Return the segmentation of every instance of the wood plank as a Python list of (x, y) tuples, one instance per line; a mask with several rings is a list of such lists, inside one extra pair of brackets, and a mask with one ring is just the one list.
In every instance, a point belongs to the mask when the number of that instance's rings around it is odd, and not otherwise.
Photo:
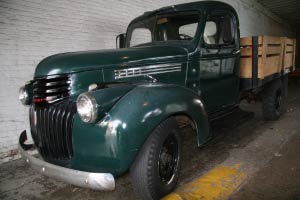
[[(240, 46), (243, 47), (248, 46), (252, 46), (252, 37), (242, 37), (244, 38), (240, 38)], [(262, 43), (263, 36), (262, 38), (262, 36), (258, 36), (258, 44), (261, 45)]]
[(252, 46), (252, 37), (242, 37), (244, 38), (240, 38), (240, 45), (243, 46)]
[(277, 44), (281, 45), (282, 41), (283, 40), (279, 37), (267, 36), (262, 36), (264, 37), (264, 41), (262, 42), (266, 42), (269, 46), (269, 44)]
[[(240, 61), (240, 77), (243, 78), (252, 78), (252, 58), (248, 57), (250, 58), (241, 58)], [(258, 78), (262, 78), (263, 77), (262, 74), (262, 59), (263, 58), (259, 57), (258, 62)]]
[(249, 48), (241, 48), (241, 56), (252, 56), (252, 48), (248, 47)]
[(258, 36), (258, 44), (261, 45), (263, 44), (263, 36)]
[[(295, 50), (296, 44), (295, 39), (292, 39), (284, 37), (262, 36), (258, 36), (259, 43), (258, 52), (259, 56), (258, 61), (258, 78), (262, 79), (275, 73), (281, 73), (285, 68), (289, 67), (294, 66), (295, 62)], [(252, 37), (246, 37), (241, 39), (241, 56), (242, 56), (240, 64), (240, 78), (252, 78)]]
[[(252, 56), (252, 47), (245, 47), (247, 48), (243, 47), (245, 48), (241, 48), (241, 56)], [(259, 47), (258, 50), (258, 55), (261, 56), (262, 54), (262, 47)]]
[(259, 57), (258, 62), (258, 77), (259, 79), (263, 79), (263, 61), (262, 57)]
[(282, 45), (278, 46), (268, 46), (267, 49), (267, 53), (266, 51), (267, 55), (277, 54), (280, 54), (281, 56), (282, 52)]
[(285, 48), (285, 52), (294, 52), (294, 46), (286, 46)]
[(266, 58), (266, 62), (264, 63), (263, 70), (263, 76), (265, 77), (271, 75), (275, 73), (280, 73), (281, 71), (281, 56), (279, 55), (275, 56), (271, 56)]
[(284, 59), (284, 68), (288, 68), (294, 66), (294, 57), (293, 53), (288, 53), (290, 54), (285, 54)]
[(241, 58), (240, 61), (240, 77), (243, 78), (252, 78), (252, 58)]
[(294, 45), (294, 39), (288, 38), (284, 39), (286, 40), (286, 44), (289, 45)]
[(266, 65), (267, 59), (267, 54), (266, 54), (268, 46), (268, 42), (267, 44), (268, 39), (267, 37), (263, 37), (262, 42), (263, 42), (262, 47), (262, 60), (261, 75), (262, 77), (260, 78), (264, 78), (265, 74), (264, 69), (265, 71), (264, 66)]
[(283, 71), (285, 68), (294, 67), (295, 67), (295, 55), (296, 41), (297, 40), (285, 37), (284, 38), (284, 43), (285, 48), (283, 58)]

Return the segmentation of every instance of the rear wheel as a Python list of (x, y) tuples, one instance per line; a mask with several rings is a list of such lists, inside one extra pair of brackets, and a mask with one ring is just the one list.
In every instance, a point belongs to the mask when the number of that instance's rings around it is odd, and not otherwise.
[(171, 117), (159, 125), (152, 133), (146, 141), (139, 153), (134, 163), (130, 169), (130, 175), (134, 189), (138, 196), (139, 196), (146, 200), (157, 200), (169, 193), (174, 189), (178, 181), (180, 168), (182, 157), (182, 142), (179, 134), (180, 130), (175, 119)]
[(285, 75), (282, 79), (282, 83), (283, 93), (283, 97), (287, 97), (288, 95), (288, 75)]
[(263, 90), (262, 102), (262, 106), (263, 116), (265, 120), (275, 120), (279, 119), (282, 109), (283, 93), (281, 81), (279, 81), (279, 80), (272, 83)]

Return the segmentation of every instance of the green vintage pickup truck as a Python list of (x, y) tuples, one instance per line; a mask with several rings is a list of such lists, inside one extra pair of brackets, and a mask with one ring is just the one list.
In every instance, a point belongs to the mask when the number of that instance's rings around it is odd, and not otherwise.
[[(240, 78), (240, 62), (241, 56), (239, 22), (236, 11), (229, 4), (213, 1), (203, 1), (166, 7), (146, 13), (136, 18), (129, 24), (126, 34), (119, 34), (116, 39), (118, 49), (66, 53), (50, 56), (41, 61), (36, 68), (33, 79), (21, 87), (19, 97), (22, 103), (29, 106), (30, 129), (34, 144), (27, 144), (26, 130), (21, 133), (19, 141), (19, 148), (22, 156), (34, 169), (46, 175), (77, 186), (100, 190), (113, 190), (115, 186), (115, 178), (129, 171), (135, 191), (144, 199), (158, 199), (172, 191), (177, 184), (182, 160), (182, 142), (178, 119), (185, 119), (185, 123), (194, 127), (199, 147), (211, 139), (210, 121), (227, 114), (239, 106), (240, 99), (257, 97), (263, 101), (264, 118), (272, 120), (279, 118), (282, 98), (286, 93), (286, 71), (280, 71), (263, 80), (259, 79), (257, 66), (258, 56), (250, 56), (253, 62), (252, 77), (245, 79)], [(253, 54), (259, 47), (258, 38), (253, 36)], [(37, 148), (39, 156), (32, 156), (26, 150)]]

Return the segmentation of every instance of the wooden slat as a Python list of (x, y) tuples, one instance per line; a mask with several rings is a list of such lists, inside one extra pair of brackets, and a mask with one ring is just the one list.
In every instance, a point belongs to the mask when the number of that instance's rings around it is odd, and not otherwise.
[(289, 38), (283, 37), (284, 41), (284, 45), (285, 51), (284, 49), (283, 62), (282, 60), (283, 66), (283, 71), (285, 68), (294, 67), (295, 65), (295, 55), (296, 41), (295, 39), (291, 39)]
[(252, 37), (243, 37), (245, 38), (241, 38), (240, 41), (240, 45), (243, 46), (251, 46), (252, 44)]
[(285, 48), (285, 52), (294, 52), (294, 46), (286, 46)]
[[(241, 56), (252, 56), (252, 47), (247, 47), (245, 48), (241, 48)], [(262, 47), (259, 47), (258, 50), (258, 55), (261, 56), (262, 54)]]
[(281, 72), (282, 64), (281, 62), (283, 53), (283, 39), (279, 37), (265, 36), (263, 36), (262, 55), (261, 73), (261, 77), (262, 79), (266, 77), (275, 73), (279, 73)]
[[(246, 58), (241, 58), (240, 63), (240, 77), (243, 78), (252, 78), (252, 58), (248, 57)], [(262, 59), (263, 58), (259, 57), (258, 62), (258, 78), (262, 78)]]
[(281, 71), (281, 55), (277, 55), (277, 56), (266, 57), (266, 58), (263, 68), (264, 77), (271, 75), (275, 73), (280, 73)]
[[(296, 44), (295, 39), (292, 39), (284, 37), (262, 36), (258, 36), (259, 43), (258, 52), (259, 56), (258, 63), (258, 78), (262, 79), (266, 77), (275, 73), (281, 73), (285, 68), (289, 67), (294, 66), (295, 62), (295, 48)], [(240, 74), (241, 78), (252, 78), (252, 61), (253, 57), (252, 52), (252, 37), (241, 38), (241, 56), (242, 56), (240, 64), (241, 64), (240, 70)]]
[(288, 53), (290, 54), (285, 54), (284, 59), (284, 68), (288, 68), (293, 66), (294, 58), (293, 53)]
[(250, 48), (241, 48), (241, 54), (242, 58), (244, 56), (252, 56), (252, 48), (248, 47)]
[(268, 46), (267, 49), (267, 53), (266, 51), (267, 55), (277, 54), (280, 54), (281, 56), (282, 52), (282, 45), (278, 46)]
[(258, 44), (261, 45), (263, 44), (263, 36), (258, 36)]
[(240, 77), (243, 78), (252, 78), (252, 58), (248, 58), (250, 57), (246, 58), (241, 58), (240, 61)]
[(281, 45), (282, 41), (283, 40), (279, 37), (267, 36), (263, 36), (264, 40), (263, 42), (265, 42), (269, 45), (270, 44), (277, 44)]
[(286, 39), (286, 44), (290, 45), (294, 45), (294, 39), (286, 38), (285, 41)]
[(265, 72), (264, 73), (265, 69), (264, 68), (266, 64), (267, 60), (267, 55), (266, 55), (268, 44), (267, 37), (263, 37), (262, 52), (263, 50), (262, 59), (262, 69), (261, 67), (262, 73), (262, 78), (264, 78)]
[[(240, 38), (240, 46), (243, 47), (248, 46), (252, 46), (252, 37), (242, 37), (244, 38)], [(261, 45), (262, 45), (262, 41), (263, 37), (262, 36), (258, 36), (258, 44)]]

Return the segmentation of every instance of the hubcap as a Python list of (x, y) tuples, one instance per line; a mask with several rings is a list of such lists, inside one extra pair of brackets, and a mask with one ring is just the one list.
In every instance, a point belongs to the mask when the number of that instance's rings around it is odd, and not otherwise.
[(158, 165), (159, 175), (161, 179), (161, 181), (165, 184), (169, 184), (173, 179), (176, 173), (178, 166), (179, 153), (178, 152), (178, 143), (176, 139), (173, 135), (167, 137), (163, 145), (159, 155)]

